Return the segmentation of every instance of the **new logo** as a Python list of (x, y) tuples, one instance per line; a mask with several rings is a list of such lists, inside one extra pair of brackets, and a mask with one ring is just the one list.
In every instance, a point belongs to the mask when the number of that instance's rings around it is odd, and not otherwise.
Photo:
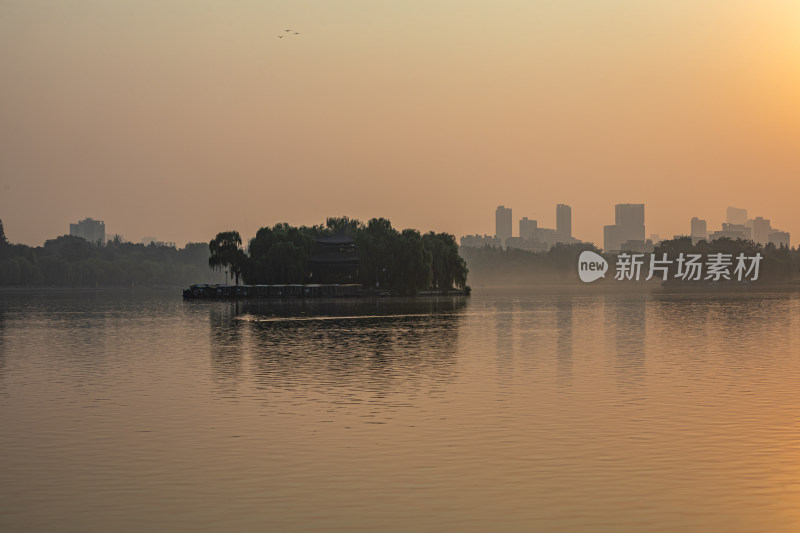
[(592, 282), (600, 278), (604, 278), (608, 268), (608, 262), (601, 256), (594, 252), (586, 250), (581, 253), (578, 260), (579, 277), (584, 282)]

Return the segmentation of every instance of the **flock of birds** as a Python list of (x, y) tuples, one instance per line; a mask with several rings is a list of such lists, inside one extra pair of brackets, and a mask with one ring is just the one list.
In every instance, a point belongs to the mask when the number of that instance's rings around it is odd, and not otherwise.
[(286, 33), (278, 35), (277, 37), (280, 38), (282, 38), (288, 35), (299, 35), (299, 32), (294, 32), (290, 29), (285, 29), (284, 32), (286, 32)]

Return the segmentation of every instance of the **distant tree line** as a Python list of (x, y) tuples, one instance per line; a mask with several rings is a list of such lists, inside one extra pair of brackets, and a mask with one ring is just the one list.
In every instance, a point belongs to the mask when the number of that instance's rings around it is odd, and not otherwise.
[(489, 246), (479, 247), (461, 247), (460, 252), (469, 267), (473, 284), (490, 285), (528, 285), (544, 283), (578, 281), (577, 268), (578, 258), (583, 251), (588, 250), (600, 253), (599, 249), (590, 243), (558, 243), (545, 252), (537, 252), (513, 248), (502, 248)]
[(11, 244), (6, 237), (0, 220), (0, 286), (114, 287), (160, 286), (181, 286), (200, 281), (219, 281), (224, 276), (207, 271), (210, 252), (207, 243), (191, 243), (180, 249), (152, 244), (148, 245), (123, 242), (118, 238), (105, 244), (91, 243), (79, 237), (63, 236), (46, 241), (40, 248), (19, 244)]
[[(710, 241), (702, 240), (693, 245), (691, 237), (682, 237), (670, 240), (663, 241), (656, 246), (654, 252), (659, 259), (666, 253), (668, 259), (675, 261), (682, 252), (685, 256), (689, 254), (701, 254), (704, 258), (711, 254), (730, 254), (734, 264), (739, 254), (743, 254), (747, 257), (752, 257), (759, 253), (762, 258), (760, 262), (758, 280), (768, 282), (789, 281), (800, 277), (800, 248), (777, 247), (772, 243), (762, 245), (751, 240), (731, 239), (726, 237)], [(669, 274), (674, 281), (678, 266), (674, 262), (670, 267)]]
[[(488, 285), (524, 285), (557, 282), (570, 282), (581, 283), (578, 276), (577, 263), (580, 253), (587, 249), (603, 255), (609, 263), (609, 270), (606, 279), (614, 279), (617, 254), (605, 253), (590, 243), (557, 244), (546, 252), (535, 252), (512, 248), (505, 249), (487, 246), (481, 248), (461, 246), (460, 251), (468, 265), (473, 283)], [(759, 280), (766, 282), (788, 281), (800, 278), (800, 248), (777, 247), (773, 244), (761, 245), (749, 240), (733, 240), (725, 238), (693, 244), (689, 236), (661, 242), (652, 252), (660, 259), (666, 252), (668, 259), (676, 261), (680, 254), (700, 254), (705, 258), (709, 254), (723, 253), (732, 255), (734, 262), (739, 253), (744, 253), (747, 257), (760, 253), (762, 257), (759, 269)], [(670, 279), (674, 279), (678, 265), (674, 262), (669, 271)], [(650, 264), (646, 262), (645, 277)]]
[[(350, 282), (383, 289), (399, 294), (409, 295), (426, 289), (466, 289), (468, 267), (459, 252), (454, 235), (430, 232), (425, 234), (413, 229), (396, 230), (385, 218), (374, 218), (365, 224), (349, 217), (328, 218), (325, 225), (295, 227), (285, 223), (259, 229), (245, 251), (239, 232), (231, 231), (219, 233), (209, 244), (211, 252), (209, 267), (230, 270), (237, 284), (240, 277), (248, 284), (275, 284), (321, 282)], [(351, 278), (314, 280), (311, 260), (317, 248), (317, 240), (331, 235), (346, 235), (355, 242), (358, 261), (357, 273)]]

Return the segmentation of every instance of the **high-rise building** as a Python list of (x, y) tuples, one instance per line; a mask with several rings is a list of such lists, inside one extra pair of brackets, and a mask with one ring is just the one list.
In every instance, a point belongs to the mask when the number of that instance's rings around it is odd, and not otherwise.
[(695, 240), (700, 240), (707, 239), (708, 235), (707, 226), (706, 220), (700, 219), (697, 217), (693, 217), (691, 220), (691, 237)]
[(752, 238), (754, 241), (763, 245), (769, 243), (769, 234), (773, 232), (771, 225), (770, 220), (762, 217), (757, 217), (752, 220)]
[(557, 204), (556, 209), (556, 230), (560, 238), (563, 238), (565, 241), (572, 237), (571, 220), (571, 206), (563, 204)]
[(728, 207), (726, 214), (726, 222), (729, 224), (742, 225), (746, 224), (747, 220), (747, 211), (748, 210), (734, 207)]
[(645, 236), (644, 225), (645, 216), (644, 211), (644, 204), (617, 204), (615, 207), (615, 224), (621, 226), (625, 233), (630, 233), (630, 240), (644, 240)]
[(105, 226), (103, 221), (95, 220), (91, 218), (87, 218), (76, 223), (70, 223), (70, 235), (80, 237), (90, 242), (101, 244), (105, 243)]
[(612, 226), (604, 226), (604, 248), (608, 251), (612, 251), (620, 250), (624, 243), (640, 243), (644, 244), (645, 240), (644, 209), (644, 204), (617, 204), (615, 207), (615, 224)]
[(506, 245), (506, 239), (512, 236), (512, 208), (506, 208), (502, 205), (497, 207), (496, 212), (496, 237), (500, 239), (502, 247)]
[(619, 251), (623, 241), (621, 237), (620, 226), (616, 225), (608, 225), (604, 226), (604, 251)]
[(538, 225), (537, 220), (531, 220), (524, 216), (519, 222), (519, 235), (522, 240), (526, 240), (534, 238), (536, 234)]

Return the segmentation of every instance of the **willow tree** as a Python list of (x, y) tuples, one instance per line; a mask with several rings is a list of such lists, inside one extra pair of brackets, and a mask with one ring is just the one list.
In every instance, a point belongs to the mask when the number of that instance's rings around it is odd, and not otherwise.
[(302, 283), (307, 282), (309, 271), (308, 263), (314, 249), (317, 238), (322, 234), (323, 230), (321, 226), (305, 227), (293, 227), (286, 223), (280, 223), (270, 227), (261, 227), (249, 244), (249, 260), (243, 275), (245, 282), (251, 284), (269, 284)]
[(400, 273), (394, 269), (396, 258), (396, 246), (400, 236), (399, 232), (393, 228), (389, 220), (384, 218), (373, 218), (356, 233), (356, 245), (359, 258), (360, 282), (366, 286), (386, 289), (390, 287), (389, 279)]
[(466, 282), (468, 271), (465, 261), (459, 254), (459, 250), (454, 236), (450, 234), (429, 232), (422, 237), (423, 245), (432, 255), (432, 286), (441, 289), (452, 289), (454, 286), (463, 290), (466, 286)]
[(208, 260), (209, 267), (213, 269), (220, 270), (227, 268), (235, 279), (235, 283), (238, 285), (240, 275), (245, 266), (247, 257), (242, 248), (242, 240), (238, 231), (228, 231), (219, 233), (209, 242), (210, 256)]
[(424, 290), (430, 287), (432, 279), (432, 253), (425, 248), (419, 231), (411, 229), (404, 229), (392, 245), (393, 262), (389, 267), (393, 273), (390, 283), (390, 287), (393, 291), (403, 295), (414, 295), (420, 290)]
[(5, 234), (3, 224), (1, 219), (0, 222), (0, 247), (5, 247), (9, 245), (9, 243), (7, 239)]

